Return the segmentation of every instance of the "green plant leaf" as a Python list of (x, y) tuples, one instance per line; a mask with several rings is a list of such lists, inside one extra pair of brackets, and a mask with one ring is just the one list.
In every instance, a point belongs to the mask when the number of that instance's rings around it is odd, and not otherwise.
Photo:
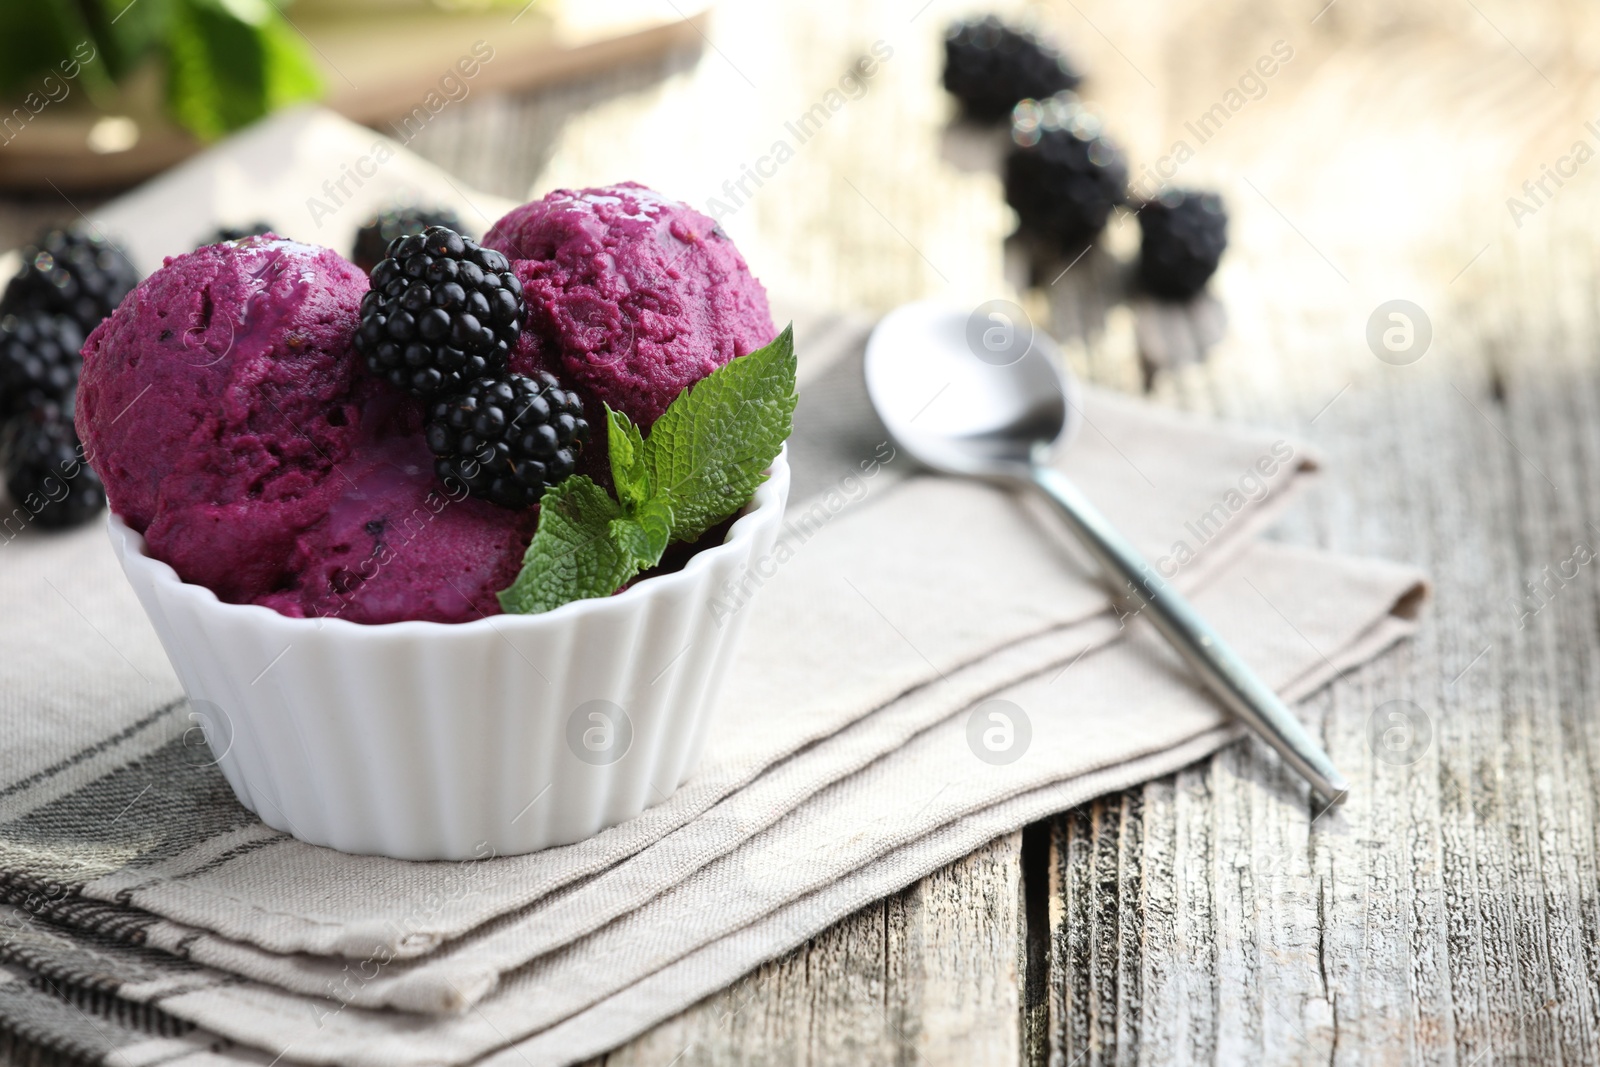
[(498, 595), (502, 608), (509, 613), (533, 614), (547, 611), (573, 600), (610, 595), (639, 570), (638, 555), (625, 531), (622, 544), (613, 523), (624, 518), (620, 507), (601, 486), (585, 475), (574, 475), (543, 493), (538, 528), (525, 554), (521, 571), (512, 586)]
[(214, 138), (248, 124), (289, 103), (316, 97), (321, 90), (320, 78), (299, 37), (266, 0), (173, 0), (165, 41), (169, 109), (178, 122), (202, 138)]
[(177, 122), (203, 138), (216, 137), (261, 118), (275, 109), (322, 95), (321, 77), (304, 40), (270, 0), (50, 0), (46, 3), (8, 0), (0, 5), (0, 93), (25, 98), (25, 94), (59, 92), (55, 82), (44, 84), (46, 76), (70, 85), (75, 80), (102, 107), (118, 106), (114, 86), (157, 58), (165, 61), (168, 111)]
[(646, 551), (640, 555), (643, 570), (659, 563), (667, 547), (671, 543), (674, 520), (670, 504), (661, 497), (653, 497), (637, 510), (634, 519), (646, 533)]
[(645, 444), (637, 426), (623, 413), (606, 406), (608, 447), (612, 477), (620, 501), (626, 508), (637, 508), (650, 496), (650, 483), (649, 468), (645, 461)]
[(639, 571), (655, 566), (660, 560), (670, 540), (671, 522), (670, 510), (657, 505), (636, 516), (627, 516), (611, 520), (610, 531), (612, 540), (619, 550), (629, 555), (635, 562)]
[[(20, 102), (31, 92), (47, 99), (49, 88), (44, 83), (44, 78), (52, 76), (59, 82), (81, 54), (99, 54), (103, 49), (96, 27), (77, 4), (57, 3), (0, 2), (0, 92), (11, 106)], [(105, 70), (85, 69), (81, 61), (78, 65), (79, 76), (107, 78)], [(0, 113), (9, 113), (9, 106)]]
[(747, 503), (790, 433), (795, 402), (796, 363), (791, 325), (767, 346), (733, 360), (679, 395), (653, 425), (644, 449), (655, 492), (670, 504), (673, 517), (672, 540), (691, 541)]
[(514, 585), (497, 595), (507, 613), (540, 613), (579, 598), (608, 596), (641, 571), (656, 566), (671, 541), (693, 540), (747, 503), (790, 433), (795, 402), (796, 366), (791, 328), (787, 328), (770, 345), (726, 364), (674, 399), (645, 438), (625, 414), (607, 409), (607, 443), (617, 500), (586, 475), (574, 475), (543, 494), (539, 524)]
[(85, 65), (88, 71), (99, 74), (107, 82), (124, 79), (160, 51), (170, 24), (174, 0), (91, 0), (81, 5), (91, 25), (98, 47), (97, 62)]
[(266, 74), (265, 94), (267, 111), (274, 111), (293, 104), (321, 98), (325, 88), (322, 77), (304, 39), (282, 15), (275, 11), (261, 28)]

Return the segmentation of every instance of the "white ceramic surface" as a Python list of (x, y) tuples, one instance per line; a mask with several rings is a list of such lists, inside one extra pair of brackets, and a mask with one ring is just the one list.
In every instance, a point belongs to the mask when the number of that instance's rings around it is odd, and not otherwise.
[(113, 546), (202, 722), (214, 756), (240, 801), (270, 825), (305, 841), (346, 851), (412, 859), (458, 859), (524, 853), (586, 838), (667, 798), (696, 767), (707, 722), (746, 616), (713, 608), (727, 582), (735, 583), (775, 546), (789, 484), (786, 456), (782, 454), (723, 544), (699, 552), (678, 572), (645, 580), (612, 597), (579, 601), (541, 615), (503, 615), (455, 625), (416, 621), (367, 626), (340, 619), (294, 619), (260, 606), (222, 603), (209, 589), (181, 581), (171, 567), (146, 555), (143, 538), (112, 517), (108, 526)]

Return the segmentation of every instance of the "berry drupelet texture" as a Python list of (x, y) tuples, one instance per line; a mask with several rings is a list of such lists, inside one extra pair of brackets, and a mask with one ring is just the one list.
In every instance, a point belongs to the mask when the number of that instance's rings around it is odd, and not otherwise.
[(424, 399), (459, 391), (478, 378), (502, 374), (521, 330), (524, 312), (522, 287), (505, 256), (443, 227), (430, 227), (422, 233), (400, 237), (390, 244), (387, 257), (371, 271), (371, 289), (363, 299), (355, 345), (371, 372)]
[(63, 401), (76, 386), (81, 366), (80, 352), (85, 334), (71, 317), (38, 310), (21, 310), (0, 318), (0, 420), (25, 413), (46, 403)]
[(1015, 107), (1012, 126), (1013, 148), (1006, 161), (1003, 180), (1007, 202), (1017, 211), (1023, 229), (1069, 250), (1093, 242), (1104, 229), (1113, 208), (1127, 201), (1127, 167), (1121, 151), (1101, 134), (1100, 122), (1068, 93), (1042, 101), (1024, 100)]
[(1046, 98), (1060, 91), (1076, 89), (1082, 78), (1057, 49), (1031, 33), (1010, 28), (994, 16), (952, 24), (946, 32), (943, 86), (961, 102), (965, 115), (980, 122), (998, 122), (1004, 120), (1017, 102), (1026, 98)]
[(426, 433), (429, 447), (436, 456), (436, 472), (443, 481), (460, 480), (473, 494), (508, 508), (525, 508), (538, 503), (545, 489), (574, 473), (578, 452), (590, 435), (581, 399), (549, 373), (541, 372), (532, 378), (514, 374), (503, 377), (484, 377), (472, 383), (462, 394), (438, 400), (432, 406)]
[(408, 206), (385, 211), (371, 218), (358, 229), (352, 252), (352, 262), (369, 274), (386, 256), (391, 243), (401, 237), (422, 232), (431, 226), (440, 226), (464, 235), (466, 231), (455, 212), (448, 209)]
[(0, 314), (34, 309), (72, 317), (86, 335), (115, 309), (138, 282), (139, 274), (124, 254), (101, 236), (82, 229), (53, 229), (23, 251), (23, 266), (9, 283), (0, 304)]
[(78, 525), (97, 515), (106, 504), (104, 486), (83, 458), (81, 447), (70, 417), (70, 398), (65, 404), (47, 403), (16, 419), (6, 434), (4, 469), (7, 490), (13, 508), (25, 509), (42, 528), (59, 528)]
[(1139, 264), (1139, 279), (1144, 288), (1153, 295), (1171, 299), (1186, 300), (1200, 292), (1214, 273), (1227, 244), (1227, 217), (1221, 197), (1215, 193), (1171, 188), (1146, 202), (1139, 211), (1142, 236)]

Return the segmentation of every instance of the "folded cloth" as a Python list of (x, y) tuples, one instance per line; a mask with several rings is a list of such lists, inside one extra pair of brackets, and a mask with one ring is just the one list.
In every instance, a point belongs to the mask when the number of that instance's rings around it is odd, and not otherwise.
[[(96, 674), (83, 657), (98, 657), (114, 688), (146, 677), (157, 698), (125, 709), (83, 760), (83, 738), (58, 746), (46, 731), (5, 799), (11, 821), (0, 835), (0, 871), (76, 885), (84, 898), (126, 905), (277, 953), (418, 956), (482, 923), (607, 869), (682, 828), (773, 765), (908, 693), (923, 716), (903, 728), (916, 729), (1051, 658), (1055, 647), (1013, 653), (982, 669), (966, 687), (921, 693), (921, 687), (1018, 643), (1105, 614), (1107, 594), (1064, 544), (1054, 519), (985, 484), (905, 475), (909, 466), (877, 432), (860, 386), (860, 331), (833, 331), (851, 349), (836, 360), (819, 341), (805, 358), (833, 359), (823, 376), (852, 383), (854, 403), (834, 394), (813, 419), (809, 386), (804, 386), (791, 463), (826, 491), (796, 502), (769, 565), (710, 610), (751, 611), (744, 649), (712, 724), (705, 763), (684, 787), (631, 823), (575, 845), (491, 863), (425, 864), (335, 854), (285, 837), (225, 800), (227, 790), (203, 750), (182, 742), (197, 739), (167, 667), (98, 530), (15, 542), (8, 549), (29, 562), (0, 576), (0, 593), (10, 603), (44, 605), (64, 632), (82, 635), (68, 649), (74, 679)], [(1150, 557), (1171, 562), (1177, 586), (1193, 588), (1249, 544), (1249, 534), (1274, 517), (1311, 465), (1301, 450), (1269, 434), (1223, 431), (1094, 393), (1084, 407), (1088, 428), (1063, 464)], [(771, 818), (824, 782), (899, 743), (903, 732), (856, 751), (772, 801)], [(49, 628), (12, 620), (37, 647), (14, 667), (33, 688), (52, 673)], [(112, 748), (138, 763), (122, 773), (106, 774)], [(837, 440), (835, 421), (869, 430), (858, 442)]]
[[(18, 954), (56, 982), (73, 983), (90, 974), (128, 1000), (151, 1005), (288, 1060), (366, 1064), (463, 1063), (498, 1052), (505, 1062), (569, 1063), (598, 1053), (688, 1005), (852, 911), (1033, 818), (1188, 763), (1237, 735), (1235, 729), (1196, 689), (1180, 663), (1141, 627), (1126, 640), (1038, 672), (969, 712), (947, 717), (890, 754), (815, 794), (769, 828), (622, 918), (509, 974), (472, 1012), (441, 1018), (346, 1007), (336, 998), (302, 996), (92, 934), (61, 945), (58, 932), (15, 911), (7, 919)], [(1303, 696), (1410, 630), (1419, 586), (1407, 568), (1262, 544), (1197, 596), (1197, 603), (1287, 697)], [(1029, 740), (1009, 763), (970, 738), (1000, 701), (1015, 727), (1026, 721)], [(346, 973), (381, 974), (383, 966), (355, 965)], [(1127, 753), (1107, 764), (1107, 751)]]
[[(861, 322), (811, 318), (798, 323), (802, 396), (790, 449), (795, 485), (786, 533), (772, 555), (707, 610), (750, 613), (745, 648), (713, 720), (703, 767), (639, 818), (587, 841), (531, 856), (434, 865), (348, 856), (303, 844), (267, 828), (234, 801), (99, 530), (0, 539), (0, 710), (0, 898), (12, 903), (0, 955), (36, 977), (0, 985), (0, 1025), (68, 1038), (48, 984), (114, 993), (120, 1004), (148, 1004), (291, 1062), (466, 1063), (519, 1041), (542, 1062), (567, 1062), (610, 1047), (874, 899), (1028, 820), (1195, 760), (1235, 733), (1142, 622), (1126, 627), (1051, 516), (989, 486), (913, 475), (871, 415), (860, 382)], [(1189, 591), (1273, 684), (1299, 697), (1409, 630), (1421, 579), (1406, 568), (1251, 543), (1315, 467), (1303, 448), (1271, 435), (1219, 428), (1091, 393), (1083, 435), (1061, 464), (1178, 586)], [(277, 182), (276, 202), (295, 203), (307, 136), (324, 152), (343, 135), (335, 120), (300, 113), (250, 134), (259, 181)], [(121, 209), (121, 229), (179, 209), (206, 175), (204, 160)], [(121, 1060), (158, 1055), (130, 1035)]]
[[(1233, 732), (1159, 643), (1138, 635), (1093, 653), (1121, 631), (1102, 601), (1082, 620), (1007, 634), (1005, 647), (962, 660), (884, 585), (871, 585), (875, 554), (928, 534), (929, 516), (957, 516), (983, 534), (965, 552), (1041, 569), (1039, 590), (1011, 584), (1011, 596), (1073, 596), (1074, 588), (1049, 588), (1049, 565), (1070, 576), (1072, 562), (1016, 501), (984, 488), (921, 478), (903, 481), (820, 524), (753, 601), (747, 666), (718, 717), (709, 764), (754, 758), (766, 740), (777, 755), (711, 806), (631, 854), (516, 908), (476, 925), (414, 962), (387, 961), (380, 949), (497, 885), (486, 870), (536, 882), (536, 856), (472, 864), (400, 864), (344, 856), (273, 837), (301, 895), (321, 877), (329, 899), (360, 889), (336, 886), (344, 865), (424, 870), (431, 899), (367, 893), (415, 916), (355, 962), (277, 955), (128, 907), (126, 901), (93, 902), (83, 885), (53, 915), (103, 932), (65, 943), (60, 932), (17, 910), (7, 955), (62, 983), (112, 980), (120, 997), (162, 1009), (291, 1060), (388, 1063), (467, 1062), (528, 1034), (538, 1062), (567, 1062), (670, 1014), (861, 905), (1027, 820), (1199, 757)], [(1406, 631), (1419, 583), (1409, 569), (1232, 539), (1260, 524), (1246, 504), (1230, 524), (1197, 526), (1231, 566), (1192, 564), (1201, 608), (1289, 695), (1299, 695)], [(226, 920), (225, 873), (233, 863), (261, 864), (265, 848), (234, 853), (204, 840), (183, 854), (159, 832), (189, 811), (232, 804), (178, 738), (136, 766), (99, 776), (3, 827), (11, 883), (42, 883), (38, 872), (91, 868), (97, 855), (136, 856), (113, 874), (139, 878), (147, 895), (167, 881), (214, 883), (208, 896)], [(781, 721), (782, 688), (765, 688), (774, 658), (795, 655), (795, 632), (818, 644), (867, 642), (886, 670), (922, 661), (922, 681), (896, 683), (894, 697), (851, 718), (843, 729)], [(1205, 430), (1120, 405), (1091, 403), (1087, 414), (1107, 436), (1101, 464), (1159, 461), (1165, 432), (1190, 435), (1167, 444), (1192, 463), (1206, 444), (1233, 459), (1216, 470), (1253, 469), (1252, 455), (1271, 455), (1274, 442)], [(839, 627), (791, 621), (830, 574), (848, 580), (894, 642), (873, 641), (864, 613)], [(961, 710), (1007, 700), (1013, 734), (1026, 717), (1032, 741), (1013, 763), (984, 761)], [(114, 737), (28, 776), (19, 795), (117, 748)], [(415, 1015), (363, 1010), (363, 1003), (455, 1009), (477, 1000), (477, 1011), (431, 1024)], [(271, 872), (253, 872), (232, 895), (239, 909), (268, 910)], [(812, 447), (796, 439), (797, 468), (826, 463), (832, 436)], [(1007, 626), (1006, 599), (983, 587), (989, 601), (927, 610), (991, 610)], [(141, 834), (163, 856), (141, 871), (136, 852)], [(1230, 489), (1196, 463), (1184, 482)], [(12, 864), (23, 843), (44, 860), (30, 870)], [(849, 352), (828, 371), (848, 380), (856, 370)], [(815, 686), (829, 693), (827, 661), (815, 660)], [(120, 947), (130, 936), (169, 953)], [(74, 831), (72, 820), (94, 810), (103, 817)], [(997, 567), (997, 583), (1026, 578)], [(139, 737), (141, 716), (119, 732)], [(860, 687), (868, 660), (848, 675)], [(1093, 467), (1073, 471), (1092, 487)], [(1271, 514), (1273, 493), (1254, 508)], [(96, 626), (110, 638), (113, 618)]]

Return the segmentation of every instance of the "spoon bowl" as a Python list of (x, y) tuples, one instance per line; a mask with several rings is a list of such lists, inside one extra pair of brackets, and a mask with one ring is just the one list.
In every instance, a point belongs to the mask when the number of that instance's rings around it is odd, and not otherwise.
[[(973, 316), (933, 302), (904, 305), (885, 316), (870, 336), (865, 357), (866, 385), (871, 402), (897, 443), (922, 464), (945, 473), (1026, 481), (1037, 450), (1055, 451), (1070, 444), (1080, 424), (1079, 388), (1065, 368), (1064, 358), (1053, 340), (1021, 319), (1021, 308), (996, 309), (972, 327)], [(976, 346), (968, 335), (978, 333)]]
[(1349, 786), (1296, 717), (1200, 615), (1108, 521), (1062, 472), (1047, 461), (1070, 441), (1082, 417), (1079, 393), (1053, 341), (1033, 327), (1020, 307), (1007, 301), (990, 301), (969, 314), (932, 303), (907, 304), (884, 317), (867, 342), (864, 368), (869, 399), (897, 445), (919, 462), (937, 471), (1033, 488), (1046, 496), (1099, 566), (1115, 599), (1136, 613), (1148, 608), (1150, 621), (1192, 667), (1215, 696), (1332, 803), (1344, 799)]

